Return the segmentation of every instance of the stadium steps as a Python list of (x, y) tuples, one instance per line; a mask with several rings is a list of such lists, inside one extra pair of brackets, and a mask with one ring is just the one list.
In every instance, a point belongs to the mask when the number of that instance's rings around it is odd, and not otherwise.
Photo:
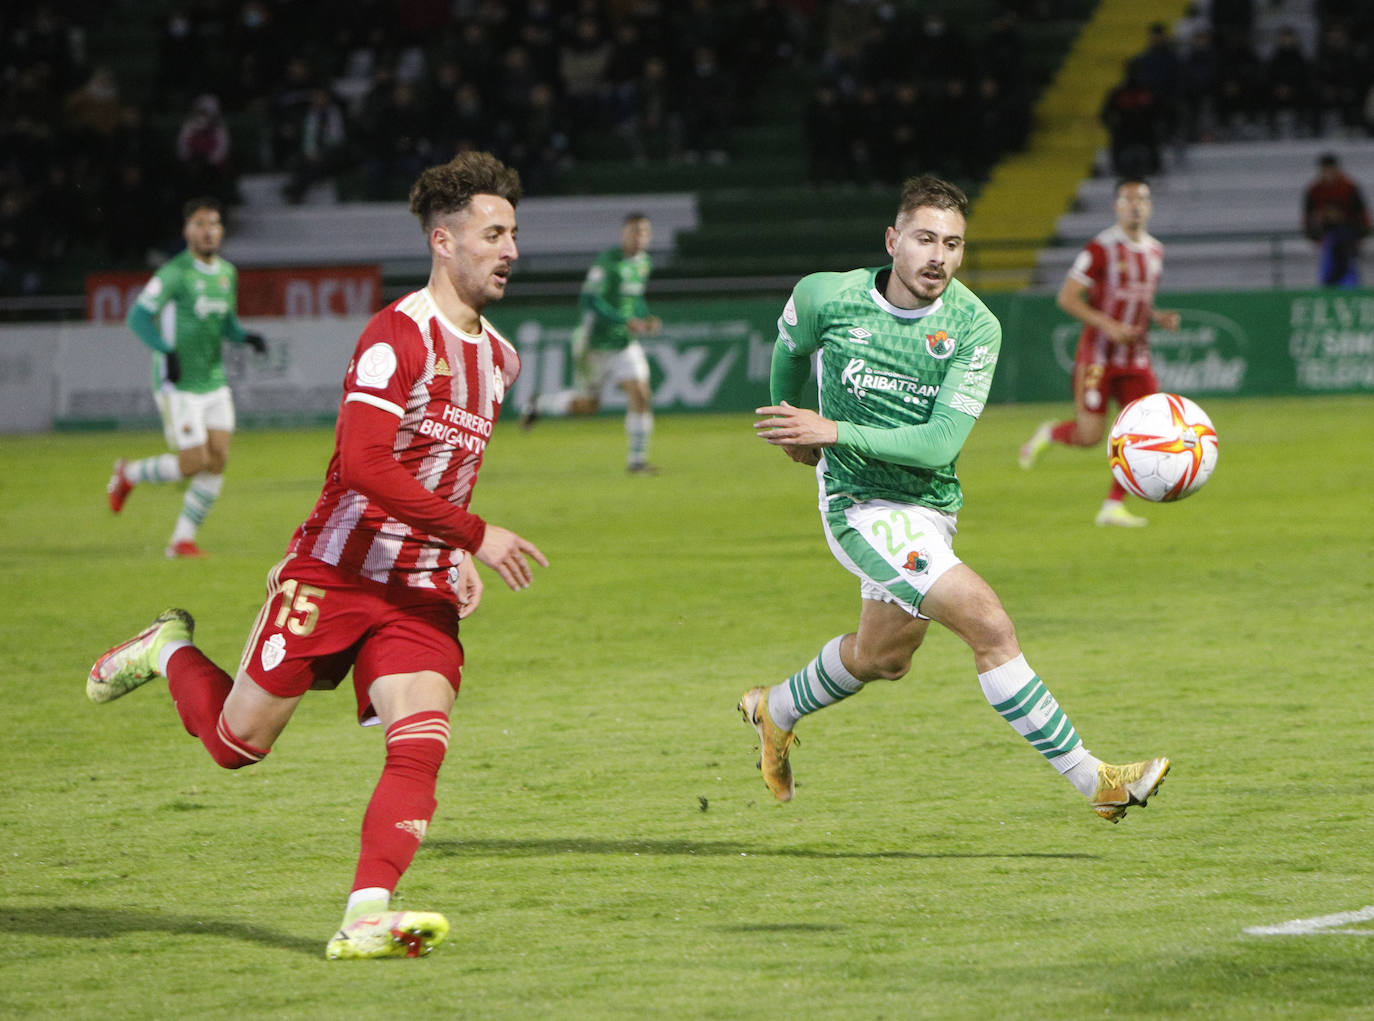
[(1046, 244), (1054, 233), (1056, 218), (1068, 207), (1081, 180), (1092, 173), (1097, 154), (1108, 139), (1098, 113), (1105, 93), (1120, 80), (1125, 62), (1146, 48), (1148, 26), (1155, 22), (1172, 23), (1184, 14), (1188, 0), (1158, 0), (1146, 5), (1134, 0), (1101, 0), (1090, 19), (1083, 25), (1060, 68), (1033, 110), (1034, 131), (1027, 148), (996, 165), (971, 211), (975, 234), (1008, 242), (1008, 250), (1019, 250), (1025, 255), (1018, 266), (1005, 266), (1000, 289), (1022, 289), (1032, 282), (1035, 266), (1035, 243)]
[[(1317, 277), (1317, 249), (1301, 232), (1301, 201), (1304, 188), (1316, 175), (1318, 156), (1335, 152), (1347, 173), (1367, 187), (1374, 186), (1374, 139), (1305, 138), (1197, 144), (1188, 148), (1182, 162), (1151, 182), (1155, 206), (1149, 230), (1166, 245), (1165, 291), (1246, 290), (1265, 287), (1304, 288), (1313, 286)], [(1114, 182), (1107, 177), (1081, 181), (1071, 208), (1056, 219), (1054, 244), (1038, 252), (1032, 287), (1039, 290), (1056, 290), (1084, 241), (1113, 221)]]

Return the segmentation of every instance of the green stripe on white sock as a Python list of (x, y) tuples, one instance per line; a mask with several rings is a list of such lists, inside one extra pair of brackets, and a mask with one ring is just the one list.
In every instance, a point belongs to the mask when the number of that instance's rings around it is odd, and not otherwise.
[(785, 730), (791, 730), (801, 717), (833, 704), (858, 692), (863, 686), (863, 682), (856, 678), (845, 668), (839, 652), (843, 636), (837, 636), (826, 643), (819, 655), (785, 682), (770, 689), (769, 702), (769, 714), (775, 724)]
[(1065, 772), (1082, 759), (1086, 752), (1064, 759), (1066, 755), (1082, 748), (1082, 744), (1072, 723), (1039, 677), (1030, 669), (1022, 655), (1013, 660), (979, 675), (980, 686), (992, 707), (1041, 754), (1061, 772)]

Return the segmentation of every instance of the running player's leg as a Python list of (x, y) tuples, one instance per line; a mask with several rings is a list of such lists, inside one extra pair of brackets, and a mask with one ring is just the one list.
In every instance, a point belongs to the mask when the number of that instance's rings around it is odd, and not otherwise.
[[(1143, 527), (1148, 524), (1148, 519), (1130, 512), (1125, 505), (1126, 489), (1111, 475), (1109, 491), (1095, 518), (1095, 523), (1101, 526), (1111, 526), (1133, 528)], [(1154, 392), (1159, 388), (1152, 370), (1146, 370), (1123, 373), (1113, 373), (1106, 386), (1120, 408), (1138, 398)], [(1102, 428), (1105, 432), (1105, 414)]]
[(184, 447), (179, 455), (181, 471), (190, 479), (166, 552), (170, 558), (203, 556), (195, 541), (199, 529), (208, 516), (222, 490), (231, 440), (235, 425), (235, 415), (229, 387), (223, 387), (209, 394), (195, 396), (196, 419), (194, 429), (186, 434), (188, 439), (200, 439), (197, 445)]
[(863, 603), (858, 631), (829, 639), (815, 658), (782, 683), (748, 690), (737, 707), (760, 735), (760, 767), (766, 784), (779, 800), (789, 800), (793, 787), (789, 756), (797, 722), (803, 717), (854, 695), (870, 680), (901, 678), (909, 669), (912, 656), (923, 640), (929, 623), (918, 610), (924, 592), (933, 581), (959, 561), (949, 545), (955, 528), (952, 517), (885, 501), (873, 501), (823, 515), (829, 546), (839, 562), (859, 578)]
[(1090, 447), (1101, 441), (1105, 427), (1105, 402), (1101, 388), (1104, 369), (1101, 365), (1079, 361), (1074, 367), (1073, 388), (1075, 412), (1073, 418), (1059, 421), (1051, 420), (1042, 423), (1019, 450), (1019, 461), (1022, 468), (1030, 469), (1042, 452), (1054, 443), (1074, 447)]
[[(361, 718), (375, 713), (385, 731), (386, 751), (383, 769), (363, 818), (359, 858), (342, 925), (325, 950), (330, 958), (350, 957), (417, 956), (428, 952), (444, 938), (449, 925), (442, 915), (432, 912), (392, 911), (389, 903), (400, 879), (413, 860), (435, 813), (437, 777), (449, 743), (449, 717), (460, 678), (462, 658), (451, 607), (427, 606), (398, 611), (398, 617), (364, 647), (354, 670)], [(431, 664), (435, 669), (413, 669), (374, 676), (386, 663), (408, 667)]]
[(521, 416), (521, 426), (528, 430), (542, 417), (570, 417), (594, 415), (600, 411), (600, 395), (607, 378), (609, 353), (589, 347), (584, 330), (580, 328), (574, 334), (570, 346), (573, 374), (572, 387), (565, 389), (536, 394), (525, 407)]
[(106, 486), (111, 511), (120, 513), (133, 487), (146, 483), (163, 484), (183, 481), (187, 474), (183, 471), (181, 456), (177, 453), (180, 445), (180, 426), (188, 413), (188, 402), (183, 400), (186, 396), (179, 391), (169, 390), (155, 393), (155, 401), (162, 419), (165, 438), (169, 448), (168, 452), (137, 459), (120, 458), (115, 461), (112, 474)]
[(1073, 725), (1039, 676), (1028, 665), (1020, 649), (1012, 622), (994, 591), (980, 576), (962, 563), (944, 574), (931, 588), (922, 603), (923, 611), (958, 635), (972, 650), (982, 691), (991, 706), (1063, 776), (1087, 797), (1097, 813), (1115, 823), (1130, 804), (1144, 805), (1170, 767), (1166, 758), (1120, 767), (1101, 763), (1083, 744)]
[(624, 422), (627, 444), (626, 468), (632, 473), (655, 474), (658, 470), (648, 462), (648, 449), (654, 426), (654, 417), (652, 412), (649, 365), (644, 349), (638, 341), (633, 341), (613, 357), (609, 376), (627, 395), (627, 408)]

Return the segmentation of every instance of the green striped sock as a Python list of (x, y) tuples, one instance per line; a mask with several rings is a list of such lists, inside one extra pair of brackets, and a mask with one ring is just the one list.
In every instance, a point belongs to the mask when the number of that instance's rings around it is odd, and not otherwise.
[(978, 676), (985, 696), (996, 711), (1061, 773), (1066, 773), (1088, 754), (1071, 722), (1041, 679), (1029, 667), (1023, 656)]
[(769, 714), (776, 726), (790, 731), (801, 717), (855, 694), (863, 687), (863, 682), (854, 677), (845, 667), (840, 656), (840, 647), (843, 636), (837, 636), (826, 643), (819, 655), (784, 683), (771, 687), (769, 698)]

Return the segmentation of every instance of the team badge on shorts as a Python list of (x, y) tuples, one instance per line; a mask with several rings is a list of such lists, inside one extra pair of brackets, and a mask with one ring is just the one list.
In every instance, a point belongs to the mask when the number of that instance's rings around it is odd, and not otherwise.
[(903, 565), (904, 570), (917, 574), (923, 573), (928, 569), (930, 562), (928, 554), (923, 550), (912, 550), (907, 555), (906, 561)]
[(285, 657), (285, 638), (278, 632), (269, 638), (262, 645), (260, 658), (264, 670), (270, 671), (281, 663)]

